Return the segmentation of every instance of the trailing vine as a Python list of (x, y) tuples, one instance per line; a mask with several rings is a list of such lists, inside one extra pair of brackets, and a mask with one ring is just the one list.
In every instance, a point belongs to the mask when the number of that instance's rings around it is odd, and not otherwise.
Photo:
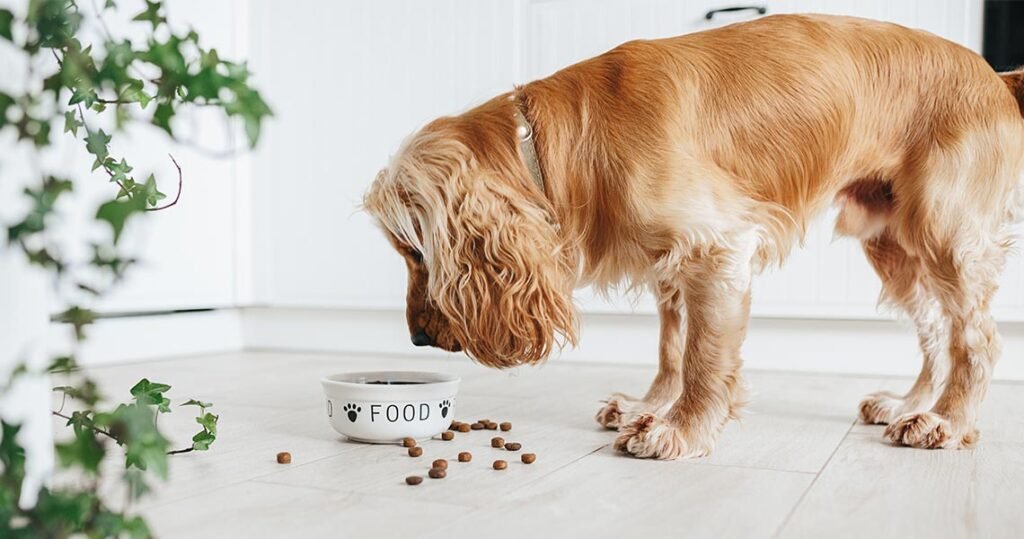
[[(132, 124), (148, 124), (179, 143), (194, 145), (177, 134), (175, 117), (196, 107), (214, 107), (244, 132), (247, 147), (255, 147), (270, 109), (251, 84), (247, 65), (222, 59), (215, 49), (203, 47), (195, 30), (180, 31), (168, 23), (163, 1), (133, 2), (133, 24), (145, 26), (147, 36), (142, 41), (115, 37), (103, 17), (119, 9), (114, 0), (82, 6), (77, 0), (28, 0), (21, 11), (0, 9), (0, 54), (9, 49), (24, 57), (27, 71), (21, 91), (0, 84), (0, 136), (13, 133), (18, 145), (31, 149), (42, 164), (41, 152), (63, 136), (78, 140), (93, 160), (90, 173), (71, 179), (43, 168), (36, 179), (24, 178), (28, 211), (11, 223), (0, 223), (7, 236), (0, 240), (0, 248), (18, 250), (27, 261), (51, 274), (58, 294), (68, 307), (54, 319), (71, 325), (76, 343), (81, 343), (98, 314), (85, 306), (114, 287), (137, 261), (123, 252), (120, 243), (126, 225), (147, 212), (166, 210), (180, 202), (185, 182), (182, 165), (168, 153), (176, 174), (170, 181), (158, 181), (156, 174), (139, 174), (126, 158), (111, 151), (113, 138)], [(51, 412), (70, 428), (70, 436), (60, 436), (54, 448), (59, 468), (83, 480), (43, 487), (33, 508), (18, 505), (25, 473), (25, 452), (16, 439), (21, 426), (0, 420), (0, 537), (145, 536), (151, 535), (144, 519), (131, 513), (131, 502), (147, 494), (152, 477), (166, 479), (171, 455), (207, 450), (216, 441), (218, 416), (211, 412), (212, 403), (191, 399), (172, 407), (169, 385), (142, 379), (129, 390), (130, 399), (115, 405), (108, 404), (94, 381), (79, 370), (74, 353), (52, 359), (47, 375), (67, 380), (53, 390), (60, 394), (61, 405)], [(109, 234), (89, 240), (88, 256), (71, 256), (53, 229), (60, 216), (59, 202), (84, 182), (96, 180), (97, 170), (112, 185), (109, 198), (97, 206), (93, 217), (109, 229)], [(172, 448), (158, 426), (158, 417), (180, 407), (195, 408), (198, 430), (187, 447)], [(120, 477), (129, 496), (124, 507), (113, 507), (97, 492), (109, 467), (100, 466), (115, 445), (124, 454), (124, 470)], [(80, 40), (86, 18), (97, 24), (103, 39), (94, 45)], [(0, 386), (0, 396), (31, 369), (21, 365)], [(159, 186), (170, 182), (175, 195), (169, 199)]]

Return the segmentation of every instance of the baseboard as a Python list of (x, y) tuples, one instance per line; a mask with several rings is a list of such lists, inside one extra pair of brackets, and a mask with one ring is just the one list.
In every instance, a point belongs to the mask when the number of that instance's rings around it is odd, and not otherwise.
[[(919, 369), (919, 353), (914, 332), (907, 324), (895, 321), (835, 320), (814, 320), (771, 318), (753, 318), (750, 324), (744, 350), (745, 366), (753, 369), (881, 375), (915, 376)], [(410, 343), (403, 312), (395, 310), (359, 310), (249, 308), (241, 310), (245, 349), (416, 355), (437, 357), (447, 355), (443, 351), (413, 347)], [(657, 365), (658, 320), (652, 315), (583, 314), (580, 344), (576, 349), (564, 351), (551, 361), (580, 361), (612, 364)], [(1013, 322), (1000, 324), (1004, 345), (1002, 358), (995, 371), (995, 378), (1005, 380), (1024, 380), (1024, 324)]]
[[(80, 364), (91, 366), (158, 359), (170, 357), (240, 351), (243, 347), (241, 313), (234, 309), (219, 310), (101, 319), (86, 328), (88, 337), (76, 355)], [(69, 325), (53, 323), (50, 330), (54, 337), (50, 342), (69, 343)]]

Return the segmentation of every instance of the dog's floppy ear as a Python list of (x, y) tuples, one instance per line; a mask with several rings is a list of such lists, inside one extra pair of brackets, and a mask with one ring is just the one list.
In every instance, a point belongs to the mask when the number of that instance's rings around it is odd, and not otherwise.
[(544, 360), (555, 347), (568, 342), (575, 344), (577, 332), (576, 314), (571, 295), (574, 279), (572, 261), (560, 244), (557, 227), (551, 222), (549, 212), (518, 186), (498, 178), (476, 177), (454, 182), (456, 192), (449, 192), (445, 222), (429, 234), (433, 252), (428, 263), (432, 301), (447, 318), (460, 343), (470, 356), (488, 366), (502, 368)]

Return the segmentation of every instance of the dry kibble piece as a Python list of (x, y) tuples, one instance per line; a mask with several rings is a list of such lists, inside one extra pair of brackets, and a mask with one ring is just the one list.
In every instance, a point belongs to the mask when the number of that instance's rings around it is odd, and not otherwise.
[(291, 454), (288, 452), (280, 452), (276, 455), (276, 459), (279, 464), (287, 464), (291, 463)]
[(521, 457), (522, 462), (526, 464), (532, 464), (536, 459), (536, 455), (533, 453), (524, 453)]
[(491, 439), (491, 447), (496, 448), (500, 448), (504, 446), (505, 442), (503, 438), (499, 437), (495, 437)]
[(469, 452), (460, 452), (458, 456), (458, 461), (461, 462), (470, 462), (472, 459), (472, 454)]
[(407, 448), (415, 447), (417, 444), (416, 440), (410, 437), (407, 437), (402, 439), (402, 445)]
[(504, 445), (505, 449), (511, 451), (519, 451), (522, 447), (521, 443), (515, 442), (509, 442)]
[(486, 424), (490, 422), (492, 420), (484, 418), (486, 419), (479, 419), (476, 421), (482, 424)]
[(437, 479), (442, 479), (446, 477), (446, 469), (434, 467), (429, 470), (428, 474), (430, 478)]
[(497, 423), (491, 422), (489, 422), (485, 424), (485, 428), (488, 430), (497, 430), (498, 426)]
[(448, 468), (448, 464), (447, 460), (443, 459), (438, 459), (432, 462), (432, 468), (446, 469)]
[(469, 427), (473, 430), (481, 430), (485, 428), (483, 424), (478, 422), (473, 424)]
[(405, 480), (405, 482), (409, 485), (418, 485), (423, 482), (423, 478), (420, 476), (408, 476)]
[(449, 431), (442, 432), (441, 436), (442, 440), (446, 441), (450, 441), (454, 439), (454, 432), (453, 432), (449, 430)]
[(415, 446), (417, 447), (411, 447), (408, 449), (408, 453), (410, 457), (419, 457), (423, 454), (423, 450), (422, 447), (421, 447)]
[(471, 428), (472, 427), (468, 424), (464, 423), (460, 423), (457, 430), (460, 432), (465, 433), (470, 432)]
[(493, 469), (498, 470), (503, 470), (507, 468), (508, 463), (504, 460), (496, 460), (493, 464)]
[(458, 421), (454, 420), (450, 423), (448, 430), (457, 430), (458, 425), (460, 424)]
[(512, 423), (510, 422), (504, 422), (500, 423), (500, 430), (506, 432), (511, 431), (512, 427)]

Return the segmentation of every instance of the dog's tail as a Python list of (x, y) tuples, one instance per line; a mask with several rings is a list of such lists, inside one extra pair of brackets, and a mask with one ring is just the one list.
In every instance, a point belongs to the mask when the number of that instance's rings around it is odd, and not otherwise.
[(1016, 71), (1010, 72), (1000, 73), (1000, 76), (1007, 85), (1010, 91), (1016, 99), (1021, 112), (1022, 117), (1024, 117), (1024, 67)]

